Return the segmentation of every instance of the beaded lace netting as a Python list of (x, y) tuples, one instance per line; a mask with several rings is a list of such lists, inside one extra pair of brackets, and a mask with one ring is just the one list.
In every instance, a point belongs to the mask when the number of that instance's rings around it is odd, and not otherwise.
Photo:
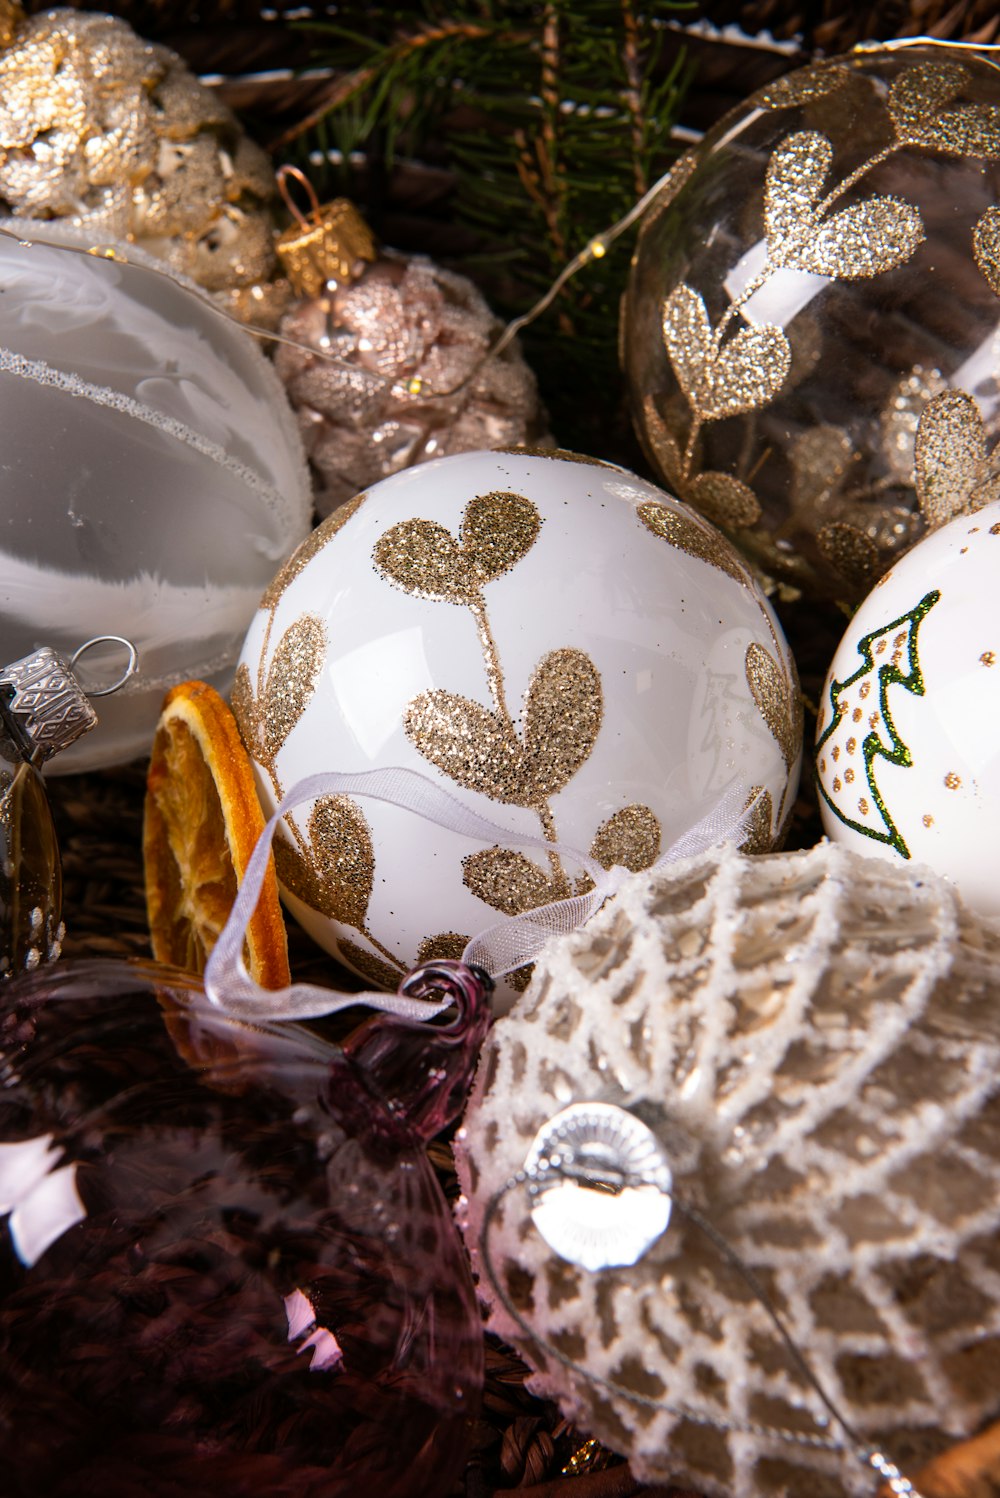
[[(863, 1440), (881, 1445), (907, 1473), (997, 1412), (1000, 1383), (1000, 1013), (1000, 931), (969, 914), (951, 889), (933, 876), (822, 844), (810, 852), (747, 858), (730, 851), (633, 878), (589, 928), (550, 946), (521, 1002), (492, 1031), (459, 1145), (463, 1229), (477, 1259), (484, 1207), (523, 1162), (537, 1129), (570, 1101), (602, 1101), (630, 1108), (657, 1132), (672, 1163), (675, 1195), (701, 1212), (755, 1272), (820, 1381)], [(496, 1304), (489, 1324), (519, 1347), (539, 1371), (533, 1386), (558, 1398), (565, 1412), (631, 1460), (637, 1476), (670, 1478), (735, 1498), (768, 1493), (870, 1493), (873, 1479), (861, 1462), (784, 1438), (776, 1431), (838, 1437), (758, 1299), (701, 1232), (680, 1215), (637, 1266), (591, 1274), (560, 1261), (533, 1228), (526, 1191), (506, 1195), (487, 1243), (494, 1271), (531, 1335)]]

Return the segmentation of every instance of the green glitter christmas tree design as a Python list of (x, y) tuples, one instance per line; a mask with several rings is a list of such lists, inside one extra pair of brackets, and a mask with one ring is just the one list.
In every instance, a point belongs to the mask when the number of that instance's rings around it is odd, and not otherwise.
[(913, 763), (910, 750), (897, 733), (889, 707), (889, 688), (898, 684), (915, 695), (923, 695), (925, 688), (918, 656), (918, 626), (941, 596), (934, 589), (908, 612), (862, 637), (856, 647), (862, 659), (858, 670), (844, 681), (829, 681), (831, 719), (817, 742), (816, 755), (819, 788), (826, 802), (842, 823), (877, 841), (889, 844), (905, 859), (911, 854), (883, 799), (875, 777), (876, 761), (881, 758), (896, 766), (908, 767)]

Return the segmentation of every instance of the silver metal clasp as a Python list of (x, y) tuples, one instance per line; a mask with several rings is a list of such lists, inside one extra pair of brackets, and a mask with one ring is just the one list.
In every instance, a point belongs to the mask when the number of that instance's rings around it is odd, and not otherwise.
[[(0, 716), (27, 760), (36, 767), (70, 745), (95, 726), (98, 720), (89, 698), (103, 696), (118, 690), (137, 669), (137, 653), (131, 642), (119, 636), (100, 636), (87, 641), (78, 648), (68, 663), (49, 647), (42, 647), (0, 669)], [(73, 669), (84, 652), (104, 643), (121, 644), (127, 650), (127, 664), (122, 674), (109, 685), (85, 691)]]

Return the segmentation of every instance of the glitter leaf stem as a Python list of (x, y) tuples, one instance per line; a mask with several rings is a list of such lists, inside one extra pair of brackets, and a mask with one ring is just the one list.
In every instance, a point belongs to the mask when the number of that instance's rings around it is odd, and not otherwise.
[(833, 204), (869, 172), (879, 165), (900, 148), (900, 142), (895, 140), (857, 167), (820, 202), (816, 210), (816, 218), (822, 218)]
[(470, 600), (468, 606), (474, 618), (483, 654), (487, 679), (495, 711), (507, 727), (512, 742), (517, 743), (515, 728), (505, 700), (504, 679), (498, 650), (490, 626), (484, 598), (479, 594)]
[[(560, 892), (557, 898), (569, 896), (572, 892), (571, 887), (558, 855), (554, 851), (550, 851), (548, 857), (554, 880), (559, 887)], [(558, 841), (556, 824), (551, 809), (545, 801), (535, 807), (541, 823), (543, 835), (550, 842)]]

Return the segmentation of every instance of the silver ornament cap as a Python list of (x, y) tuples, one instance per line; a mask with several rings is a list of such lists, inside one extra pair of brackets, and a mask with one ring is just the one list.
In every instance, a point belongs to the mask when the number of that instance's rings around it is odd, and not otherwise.
[(69, 665), (49, 647), (42, 647), (0, 669), (0, 709), (9, 729), (15, 734), (28, 759), (37, 764), (70, 745), (96, 725), (97, 715)]
[(532, 1222), (559, 1257), (593, 1272), (636, 1263), (666, 1230), (671, 1214), (672, 1173), (659, 1139), (641, 1120), (626, 1110), (610, 1104), (587, 1102), (570, 1105), (544, 1124), (534, 1138), (525, 1161), (524, 1174), (533, 1199)]

